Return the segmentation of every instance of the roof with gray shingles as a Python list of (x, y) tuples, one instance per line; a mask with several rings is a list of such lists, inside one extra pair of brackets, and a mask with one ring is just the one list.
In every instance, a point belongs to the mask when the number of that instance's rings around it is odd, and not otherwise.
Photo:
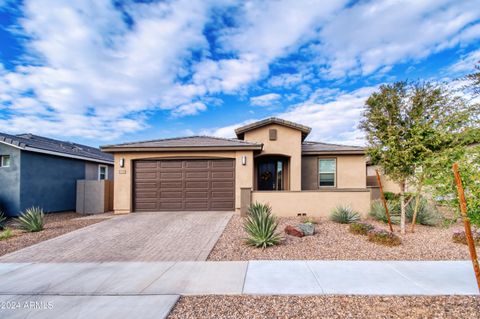
[(269, 118), (265, 119), (255, 122), (239, 127), (235, 131), (237, 137), (243, 139), (244, 133), (264, 126), (272, 124), (276, 124), (292, 128), (298, 130), (302, 132), (302, 139), (305, 139), (307, 135), (311, 132), (311, 128), (297, 123), (278, 118), (274, 117)]
[(189, 137), (184, 137), (161, 139), (126, 143), (113, 145), (102, 146), (101, 149), (107, 150), (122, 149), (138, 149), (151, 148), (155, 149), (186, 148), (206, 148), (210, 147), (229, 148), (261, 148), (262, 144), (235, 139), (206, 136), (187, 136)]
[(336, 154), (334, 153), (341, 154), (364, 154), (365, 152), (364, 147), (344, 145), (334, 144), (319, 142), (309, 141), (305, 141), (302, 145), (302, 154)]
[(12, 135), (4, 133), (0, 133), (0, 142), (27, 151), (46, 153), (58, 156), (83, 159), (88, 161), (113, 163), (113, 155), (103, 152), (97, 148), (65, 141), (61, 141), (31, 134), (26, 134)]

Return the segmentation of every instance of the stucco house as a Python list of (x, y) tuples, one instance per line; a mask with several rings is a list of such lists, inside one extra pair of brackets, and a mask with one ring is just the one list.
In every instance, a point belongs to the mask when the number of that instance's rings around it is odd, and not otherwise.
[(303, 125), (276, 118), (269, 118), (235, 129), (236, 139), (200, 136), (164, 139), (104, 146), (101, 151), (113, 153), (115, 158), (114, 179), (114, 209), (117, 214), (143, 211), (228, 210), (244, 213), (251, 202), (256, 201), (270, 204), (277, 215), (290, 216), (305, 214), (312, 216), (327, 216), (336, 205), (348, 205), (363, 214), (367, 214), (370, 204), (370, 191), (367, 187), (366, 160), (364, 149), (360, 147), (305, 141), (311, 129)]
[(17, 216), (26, 209), (33, 206), (37, 206), (48, 212), (75, 210), (76, 206), (76, 180), (86, 180), (113, 179), (113, 156), (102, 152), (96, 148), (69, 142), (61, 141), (30, 134), (11, 135), (0, 132), (0, 209), (10, 216)]

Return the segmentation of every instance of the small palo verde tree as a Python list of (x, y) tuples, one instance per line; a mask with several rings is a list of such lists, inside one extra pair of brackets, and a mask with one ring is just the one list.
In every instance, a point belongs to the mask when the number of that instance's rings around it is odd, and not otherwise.
[(461, 98), (450, 93), (444, 86), (417, 82), (397, 82), (392, 84), (383, 85), (367, 99), (365, 106), (364, 117), (360, 124), (360, 128), (366, 133), (367, 145), (367, 154), (371, 160), (372, 164), (379, 166), (385, 174), (400, 185), (400, 204), (401, 210), (400, 223), (401, 233), (405, 235), (405, 210), (407, 202), (405, 196), (407, 180), (419, 184), (423, 183), (433, 157), (447, 149), (454, 149), (461, 146), (459, 136), (469, 122), (471, 107)]

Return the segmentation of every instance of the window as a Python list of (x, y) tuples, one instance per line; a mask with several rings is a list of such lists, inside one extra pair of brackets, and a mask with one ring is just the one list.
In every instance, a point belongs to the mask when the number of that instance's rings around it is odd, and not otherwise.
[(0, 167), (10, 167), (10, 155), (1, 155), (0, 158)]
[(100, 180), (104, 180), (108, 179), (108, 167), (104, 165), (99, 165), (98, 179)]
[(336, 181), (336, 159), (319, 159), (319, 187), (335, 187)]

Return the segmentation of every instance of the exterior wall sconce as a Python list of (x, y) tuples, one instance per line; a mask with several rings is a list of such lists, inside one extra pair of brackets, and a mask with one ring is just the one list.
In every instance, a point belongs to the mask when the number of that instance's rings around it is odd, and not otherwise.
[(121, 158), (119, 164), (121, 168), (124, 168), (125, 166), (125, 159), (123, 158)]
[(242, 161), (242, 165), (244, 165), (245, 166), (247, 162), (247, 158), (245, 155), (241, 157), (243, 158), (241, 159)]

